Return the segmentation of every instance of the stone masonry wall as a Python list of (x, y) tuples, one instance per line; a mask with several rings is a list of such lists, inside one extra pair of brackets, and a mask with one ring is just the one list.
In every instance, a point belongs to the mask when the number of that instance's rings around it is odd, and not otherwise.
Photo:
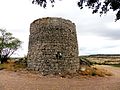
[(68, 72), (76, 72), (79, 68), (78, 48), (76, 32), (75, 24), (68, 20), (67, 20), (60, 18), (48, 17), (46, 18), (38, 19), (31, 23), (30, 28), (29, 44), (28, 53), (28, 68), (32, 70), (38, 71), (41, 73), (46, 74), (50, 74)]

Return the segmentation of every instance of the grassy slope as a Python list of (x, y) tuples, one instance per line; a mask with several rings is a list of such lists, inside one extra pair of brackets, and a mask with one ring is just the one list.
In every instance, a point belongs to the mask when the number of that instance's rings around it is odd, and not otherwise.
[(120, 67), (120, 64), (112, 64), (114, 65), (109, 65), (115, 67)]

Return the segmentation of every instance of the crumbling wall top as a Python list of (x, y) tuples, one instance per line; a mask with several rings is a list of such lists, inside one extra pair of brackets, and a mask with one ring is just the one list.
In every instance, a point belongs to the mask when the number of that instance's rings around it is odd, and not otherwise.
[(57, 23), (61, 23), (59, 22), (64, 23), (75, 25), (74, 23), (69, 20), (61, 18), (55, 17), (46, 17), (44, 18), (40, 18), (32, 22), (31, 24), (37, 24), (44, 23), (42, 24), (54, 23), (54, 24)]

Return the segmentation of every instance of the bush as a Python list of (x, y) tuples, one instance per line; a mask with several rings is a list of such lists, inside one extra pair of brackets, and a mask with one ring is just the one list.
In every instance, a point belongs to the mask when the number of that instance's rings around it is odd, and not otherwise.
[(112, 74), (106, 70), (102, 69), (100, 69), (93, 67), (87, 67), (85, 71), (80, 71), (78, 72), (82, 75), (94, 76), (98, 76), (102, 77), (107, 76), (111, 76)]
[(27, 66), (27, 58), (25, 57), (23, 58), (21, 58), (17, 61), (15, 61), (15, 64), (21, 67), (26, 68)]
[(21, 58), (17, 61), (13, 60), (15, 59), (8, 60), (8, 62), (6, 63), (0, 64), (0, 70), (3, 69), (15, 71), (26, 69), (27, 65), (27, 58)]
[(80, 63), (80, 65), (85, 65), (89, 66), (93, 65), (93, 63), (89, 61), (89, 60), (82, 56), (79, 57)]

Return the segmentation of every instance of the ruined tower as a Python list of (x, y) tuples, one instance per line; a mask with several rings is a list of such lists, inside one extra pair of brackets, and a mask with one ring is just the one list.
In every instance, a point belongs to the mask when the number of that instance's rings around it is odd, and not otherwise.
[(52, 74), (59, 73), (68, 72), (72, 73), (79, 69), (79, 63), (78, 52), (78, 48), (76, 32), (75, 24), (70, 21), (71, 20), (66, 20), (61, 18), (49, 17), (46, 18), (38, 19), (32, 22), (30, 26), (29, 46), (28, 51), (28, 68), (32, 70), (38, 71), (41, 73), (48, 74)]

